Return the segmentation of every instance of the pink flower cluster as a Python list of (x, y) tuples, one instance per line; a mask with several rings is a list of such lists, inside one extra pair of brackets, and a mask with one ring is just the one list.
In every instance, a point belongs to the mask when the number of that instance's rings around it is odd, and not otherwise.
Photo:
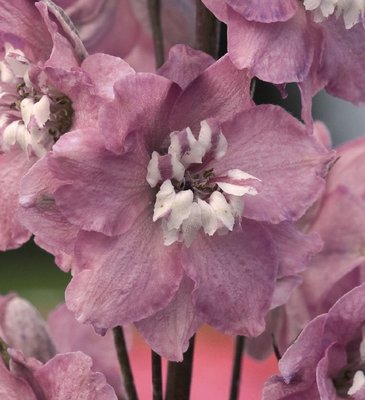
[[(321, 399), (364, 396), (364, 288), (365, 236), (364, 171), (365, 143), (363, 138), (332, 151), (329, 133), (321, 123), (311, 121), (311, 98), (321, 89), (357, 104), (365, 101), (365, 31), (363, 25), (364, 1), (230, 0), (202, 0), (205, 5), (228, 27), (228, 53), (217, 59), (188, 45), (194, 45), (195, 1), (167, 1), (162, 10), (166, 63), (154, 71), (152, 35), (145, 1), (65, 0), (60, 1), (0, 0), (0, 249), (4, 251), (22, 246), (33, 234), (35, 243), (55, 256), (56, 265), (73, 276), (65, 292), (66, 305), (51, 317), (48, 329), (31, 305), (11, 295), (0, 300), (0, 338), (9, 346), (8, 361), (0, 359), (0, 382), (9, 398), (50, 399), (115, 399), (123, 393), (122, 384), (115, 375), (116, 359), (107, 340), (98, 351), (98, 337), (89, 338), (89, 326), (78, 326), (74, 318), (108, 336), (111, 328), (133, 323), (154, 351), (171, 361), (182, 361), (190, 339), (204, 323), (226, 334), (250, 336), (249, 352), (261, 357), (270, 349), (273, 332), (281, 352), (287, 350), (279, 364), (282, 376), (273, 378), (265, 386), (263, 399)], [(254, 77), (282, 86), (295, 81), (301, 90), (303, 123), (275, 104), (256, 105), (251, 97)], [(68, 343), (65, 327), (73, 324), (85, 344)], [(304, 327), (295, 344), (289, 346)], [(91, 371), (91, 355), (96, 372)]]

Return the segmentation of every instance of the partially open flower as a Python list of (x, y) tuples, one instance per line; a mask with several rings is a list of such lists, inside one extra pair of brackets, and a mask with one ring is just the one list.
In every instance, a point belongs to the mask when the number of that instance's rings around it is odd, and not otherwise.
[(364, 323), (365, 319), (365, 284), (355, 288), (342, 297), (338, 301), (328, 312), (317, 317), (308, 324), (298, 338), (283, 356), (279, 363), (281, 376), (272, 377), (265, 385), (263, 395), (263, 400), (290, 400), (295, 399), (312, 400), (317, 399), (325, 400), (330, 399), (339, 400), (345, 398), (360, 400), (365, 397), (365, 381), (364, 377), (365, 355)]

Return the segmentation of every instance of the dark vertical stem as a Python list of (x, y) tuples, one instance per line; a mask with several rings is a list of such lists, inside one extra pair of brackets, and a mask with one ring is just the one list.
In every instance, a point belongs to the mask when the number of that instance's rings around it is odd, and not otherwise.
[(161, 357), (153, 351), (151, 351), (152, 355), (152, 373), (153, 395), (153, 400), (163, 400), (162, 389), (162, 372), (161, 361)]
[(165, 400), (189, 400), (190, 396), (190, 392), (192, 376), (193, 357), (194, 349), (195, 336), (193, 336), (190, 341), (190, 345), (187, 351), (184, 355), (184, 359), (181, 363), (173, 362), (169, 362), (168, 367), (166, 394)]
[(225, 23), (221, 22), (219, 22), (219, 39), (218, 44), (219, 42), (218, 49), (218, 59), (227, 53), (227, 26)]
[(281, 361), (280, 360), (282, 357), (281, 353), (277, 344), (274, 334), (272, 334), (272, 344), (275, 356), (276, 356), (277, 361)]
[(159, 68), (163, 64), (164, 60), (164, 49), (162, 28), (161, 21), (161, 7), (160, 0), (148, 0), (148, 5), (150, 20), (153, 36), (154, 47), (155, 53), (156, 67)]
[(236, 339), (234, 359), (232, 374), (231, 381), (230, 395), (229, 400), (237, 400), (239, 395), (240, 383), (242, 364), (242, 360), (244, 348), (244, 342), (245, 338), (242, 336), (237, 336)]
[(120, 327), (113, 328), (114, 341), (117, 353), (118, 358), (122, 373), (124, 381), (124, 383), (128, 398), (128, 400), (138, 400), (138, 398), (134, 382), (134, 380), (128, 355), (126, 345), (123, 328)]
[(211, 55), (216, 59), (218, 54), (219, 40), (219, 29), (220, 25), (215, 17), (205, 6), (200, 0), (196, 0), (196, 48), (205, 52)]

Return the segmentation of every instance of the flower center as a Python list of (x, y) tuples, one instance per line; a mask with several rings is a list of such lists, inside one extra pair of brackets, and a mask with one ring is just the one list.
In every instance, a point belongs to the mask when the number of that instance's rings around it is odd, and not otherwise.
[(313, 11), (315, 21), (320, 22), (327, 18), (335, 13), (338, 18), (341, 14), (343, 17), (346, 29), (350, 29), (356, 24), (361, 21), (364, 22), (365, 0), (304, 0), (304, 5), (305, 9), (309, 11)]
[(365, 381), (365, 326), (362, 329), (362, 340), (359, 347), (358, 352), (354, 353), (352, 352), (348, 354), (348, 364), (334, 380), (334, 384), (336, 388), (336, 391), (339, 396), (344, 398), (348, 398), (348, 396), (352, 396), (365, 386)]
[[(61, 135), (69, 130), (72, 124), (73, 111), (71, 100), (66, 96), (54, 89), (43, 85), (34, 85), (29, 76), (29, 72), (33, 65), (25, 56), (21, 50), (14, 48), (6, 42), (4, 59), (0, 63), (0, 110), (2, 115), (0, 119), (0, 127), (2, 131), (2, 150), (6, 151), (16, 144), (20, 146), (28, 156), (32, 154), (41, 157), (47, 152)], [(38, 80), (42, 79), (41, 73)]]
[(214, 119), (202, 120), (198, 140), (193, 134), (190, 128), (170, 134), (170, 144), (167, 154), (162, 155), (154, 151), (148, 165), (146, 178), (151, 187), (157, 187), (156, 201), (154, 208), (153, 221), (161, 220), (164, 237), (164, 244), (169, 245), (177, 241), (184, 242), (188, 248), (200, 230), (210, 236), (218, 232), (222, 234), (233, 230), (236, 221), (241, 219), (243, 211), (243, 195), (257, 195), (260, 184), (259, 179), (239, 169), (230, 169), (224, 175), (216, 176), (214, 169), (214, 163), (221, 159), (225, 155), (227, 148), (227, 141), (221, 131), (218, 123)]

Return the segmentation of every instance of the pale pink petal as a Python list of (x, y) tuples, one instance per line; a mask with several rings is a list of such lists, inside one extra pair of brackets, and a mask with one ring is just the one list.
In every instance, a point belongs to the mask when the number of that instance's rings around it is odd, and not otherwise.
[(221, 0), (202, 0), (202, 1), (209, 10), (221, 21), (227, 23), (228, 19), (226, 2)]
[(319, 394), (323, 399), (332, 399), (336, 400), (342, 398), (337, 395), (337, 391), (331, 378), (335, 378), (347, 364), (347, 355), (344, 347), (337, 343), (333, 343), (332, 345), (327, 348), (325, 353), (322, 359), (318, 363), (316, 370), (316, 377)]
[(321, 315), (309, 323), (290, 348), (285, 353), (279, 362), (279, 369), (282, 375), (271, 378), (265, 385), (263, 391), (263, 400), (300, 400), (298, 399), (308, 400), (319, 399), (315, 376), (315, 368), (322, 355), (323, 348), (320, 339), (322, 335), (326, 319), (326, 315)]
[(328, 149), (332, 149), (332, 141), (331, 134), (329, 130), (325, 124), (321, 121), (318, 120), (313, 122), (313, 133), (317, 140), (321, 143)]
[(262, 188), (256, 196), (245, 196), (244, 217), (275, 223), (285, 220), (295, 220), (301, 217), (304, 213), (320, 195), (324, 188), (324, 179), (330, 164), (335, 157), (333, 153), (329, 152), (312, 136), (308, 135), (304, 125), (280, 108), (275, 106), (262, 105), (241, 113), (232, 120), (222, 125), (223, 134), (227, 137), (228, 147), (226, 156), (212, 164), (216, 176), (224, 175), (228, 170), (237, 168), (250, 174), (261, 180)]
[[(312, 232), (318, 232), (322, 238), (324, 243), (323, 250), (312, 260), (310, 268), (304, 272), (304, 282), (300, 289), (305, 299), (307, 305), (313, 313), (317, 313), (328, 311), (323, 306), (322, 299), (326, 297), (332, 291), (334, 285), (350, 272), (360, 265), (365, 262), (364, 247), (365, 249), (365, 204), (342, 187), (339, 187), (338, 189), (325, 197), (319, 214), (311, 229)], [(335, 293), (332, 293), (332, 299), (336, 300)], [(338, 292), (337, 299), (344, 293)]]
[(0, 198), (1, 202), (0, 213), (0, 250), (3, 251), (21, 246), (24, 243), (30, 238), (31, 234), (20, 221), (17, 215), (19, 191), (20, 187), (19, 183), (21, 179), (31, 166), (35, 160), (28, 160), (24, 152), (19, 149), (15, 149), (6, 153), (0, 154)]
[[(61, 213), (54, 200), (54, 192), (61, 182), (53, 177), (48, 167), (48, 155), (35, 164), (24, 177), (21, 181), (21, 188), (19, 196), (19, 200), (22, 207), (19, 210), (19, 217), (23, 223), (35, 236), (35, 240), (39, 246), (58, 257), (61, 253), (72, 254), (74, 243), (78, 230), (78, 228), (69, 223)], [(67, 272), (70, 266), (69, 264), (58, 265)]]
[(365, 182), (364, 178), (365, 174), (365, 137), (361, 137), (346, 143), (337, 148), (337, 152), (339, 157), (335, 164), (334, 164), (328, 177), (327, 186), (327, 191), (330, 192), (340, 185), (348, 187), (351, 191), (353, 193), (365, 199)]
[(181, 90), (178, 85), (161, 76), (145, 73), (135, 74), (131, 74), (126, 76), (115, 84), (115, 100), (102, 108), (100, 114), (100, 128), (105, 138), (105, 144), (106, 148), (116, 153), (122, 153), (125, 143), (125, 139), (129, 133), (134, 133), (137, 131), (146, 135), (150, 151), (158, 149), (165, 137), (170, 133), (166, 121), (177, 96)]
[(195, 283), (195, 289), (192, 296), (197, 315), (215, 328), (227, 333), (251, 336), (256, 336), (262, 332), (265, 326), (264, 319), (270, 307), (276, 280), (277, 270), (277, 260), (269, 237), (265, 231), (259, 224), (244, 219), (242, 223), (242, 232), (231, 232), (225, 235), (216, 235), (212, 237), (202, 236), (196, 238), (189, 249), (183, 248), (182, 253), (184, 269)]
[(180, 44), (173, 47), (169, 50), (168, 57), (166, 61), (158, 71), (159, 74), (175, 82), (183, 89), (184, 89), (199, 75), (212, 64), (214, 63), (214, 59), (209, 55), (203, 52), (196, 50), (185, 45)]
[(84, 325), (77, 322), (72, 313), (67, 309), (65, 305), (60, 305), (48, 315), (47, 325), (50, 335), (59, 353), (64, 353), (76, 351), (82, 351), (93, 359), (93, 370), (104, 374), (108, 382), (114, 389), (119, 396), (125, 393), (122, 384), (122, 378), (115, 348), (112, 331), (108, 331), (105, 336), (98, 335), (91, 326)]
[(72, 400), (117, 400), (114, 390), (107, 384), (104, 376), (100, 373), (96, 373), (92, 371), (92, 359), (88, 356), (79, 352), (57, 355), (43, 366), (34, 372), (34, 377), (41, 387), (47, 400), (59, 400), (63, 399)]
[(48, 165), (54, 176), (63, 183), (55, 190), (54, 197), (59, 209), (69, 222), (85, 230), (91, 230), (103, 233), (107, 235), (115, 235), (124, 232), (150, 203), (151, 190), (146, 180), (148, 157), (146, 151), (138, 146), (138, 137), (134, 136), (129, 149), (121, 157), (105, 149), (101, 136), (97, 130), (81, 130), (71, 132), (60, 139), (53, 147), (53, 154), (49, 157)]
[(286, 21), (294, 16), (294, 15), (298, 9), (298, 2), (294, 0), (230, 0), (225, 0), (226, 4), (242, 16), (249, 21), (253, 21), (267, 23), (271, 23), (281, 21)]
[(358, 24), (350, 29), (346, 29), (341, 19), (331, 18), (321, 24), (325, 37), (325, 50), (323, 54), (323, 65), (319, 73), (323, 78), (327, 80), (326, 90), (330, 93), (334, 95), (357, 104), (361, 104), (365, 102), (365, 84), (363, 80), (358, 78), (363, 73), (365, 66), (365, 32), (362, 24)]
[(31, 388), (26, 381), (22, 379), (17, 377), (8, 370), (5, 366), (1, 358), (0, 359), (0, 394), (3, 399), (10, 400), (38, 400), (36, 396)]
[(13, 1), (1, 0), (0, 5), (1, 12), (0, 19), (0, 30), (5, 33), (1, 38), (2, 44), (7, 41), (17, 40), (16, 47), (24, 51), (27, 57), (38, 61), (46, 61), (50, 55), (52, 48), (52, 39), (39, 13), (35, 7), (34, 2), (26, 0), (15, 0)]
[(192, 128), (196, 127), (198, 132), (200, 127), (200, 121), (213, 117), (222, 122), (231, 118), (240, 111), (244, 110), (253, 106), (252, 100), (250, 96), (250, 80), (247, 76), (246, 71), (238, 71), (226, 55), (208, 68), (193, 81), (190, 84), (178, 99), (175, 104), (170, 117), (170, 124), (171, 130), (180, 130), (189, 126)]
[(154, 351), (171, 361), (182, 361), (184, 352), (188, 349), (189, 344), (189, 340), (197, 330), (202, 322), (195, 314), (191, 296), (194, 285), (190, 278), (185, 277), (181, 283), (181, 285), (174, 298), (167, 307), (148, 318), (135, 323), (136, 327)]
[(66, 302), (69, 309), (76, 313), (77, 318), (80, 322), (91, 323), (97, 328), (109, 328), (117, 325), (121, 325), (150, 316), (168, 305), (178, 289), (182, 274), (179, 258), (178, 248), (174, 246), (165, 247), (163, 243), (162, 230), (158, 223), (152, 223), (152, 210), (141, 214), (132, 227), (123, 235), (111, 238), (95, 233), (82, 232), (79, 237), (76, 249), (79, 264), (83, 265), (85, 270), (75, 276), (66, 290)]
[(275, 246), (277, 255), (279, 258), (279, 263), (278, 278), (282, 278), (288, 276), (297, 274), (305, 270), (313, 256), (320, 252), (323, 246), (323, 243), (320, 237), (317, 233), (306, 234), (299, 230), (295, 224), (288, 222), (283, 222), (279, 224), (265, 224), (265, 227), (270, 233)]
[(46, 4), (42, 2), (37, 2), (35, 5), (39, 11), (43, 19), (43, 23), (47, 28), (52, 38), (53, 44), (52, 50), (50, 55), (48, 59), (43, 65), (50, 68), (62, 68), (68, 70), (74, 67), (77, 67), (80, 60), (82, 59), (76, 53), (74, 48), (68, 39), (59, 32), (60, 29), (56, 22), (51, 18), (49, 11)]
[(308, 74), (314, 57), (314, 47), (317, 42), (318, 30), (315, 24), (309, 22), (303, 9), (299, 9), (295, 16), (287, 21), (268, 24), (248, 21), (241, 15), (229, 8), (228, 13), (229, 17), (228, 30), (228, 52), (233, 62), (239, 69), (248, 68), (251, 76), (256, 76), (263, 80), (278, 84), (290, 82), (301, 82)]
[(81, 67), (90, 77), (94, 83), (96, 87), (97, 94), (104, 98), (113, 99), (114, 93), (113, 87), (115, 82), (126, 75), (135, 73), (133, 69), (124, 61), (122, 59), (105, 54), (98, 53), (89, 56), (82, 62)]

